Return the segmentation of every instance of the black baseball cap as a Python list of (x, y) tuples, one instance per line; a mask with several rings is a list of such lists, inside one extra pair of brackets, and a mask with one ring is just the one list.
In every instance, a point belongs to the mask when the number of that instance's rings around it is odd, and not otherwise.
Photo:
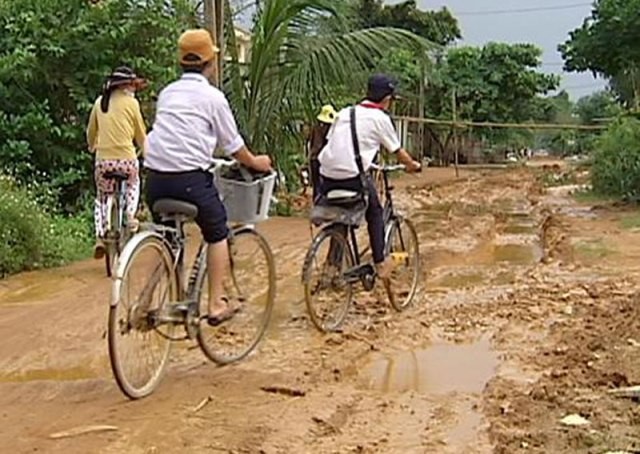
[(394, 98), (396, 97), (397, 80), (390, 76), (385, 74), (374, 74), (368, 79), (367, 94), (367, 98), (375, 102), (380, 102), (386, 97), (390, 95)]

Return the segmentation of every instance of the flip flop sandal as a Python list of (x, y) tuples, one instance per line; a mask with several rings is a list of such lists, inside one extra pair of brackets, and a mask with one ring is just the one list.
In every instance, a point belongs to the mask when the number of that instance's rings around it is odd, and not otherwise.
[(100, 244), (95, 246), (93, 255), (94, 259), (101, 259), (105, 257), (106, 253), (106, 247), (104, 244)]
[(239, 306), (232, 308), (228, 306), (229, 302), (228, 298), (223, 298), (223, 299), (227, 305), (227, 309), (221, 313), (215, 316), (209, 315), (205, 316), (208, 324), (213, 327), (216, 327), (228, 321), (234, 317), (242, 308)]

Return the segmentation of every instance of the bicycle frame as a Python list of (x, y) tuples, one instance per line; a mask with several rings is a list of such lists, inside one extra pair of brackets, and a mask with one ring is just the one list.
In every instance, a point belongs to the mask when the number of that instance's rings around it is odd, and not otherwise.
[[(383, 168), (375, 170), (376, 171), (381, 172), (385, 199), (383, 207), (383, 224), (385, 227), (385, 242), (386, 242), (390, 233), (389, 229), (387, 227), (391, 221), (395, 220), (398, 216), (395, 212), (392, 196), (393, 187), (390, 183), (388, 177), (389, 171)], [(353, 251), (356, 264), (356, 266), (360, 265), (363, 256), (369, 249), (369, 247), (365, 247), (362, 252), (359, 249), (356, 234), (357, 227), (350, 225), (349, 230), (348, 240)], [(335, 226), (339, 224), (331, 224)]]

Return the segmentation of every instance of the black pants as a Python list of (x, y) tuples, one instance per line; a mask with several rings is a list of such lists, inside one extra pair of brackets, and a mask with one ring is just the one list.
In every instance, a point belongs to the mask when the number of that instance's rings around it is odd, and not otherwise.
[[(373, 257), (374, 263), (378, 264), (384, 261), (384, 227), (383, 210), (375, 187), (371, 179), (367, 178), (367, 182), (365, 190), (368, 192), (368, 204), (365, 216), (367, 222), (371, 248)], [(322, 177), (321, 186), (321, 193), (326, 195), (329, 191), (339, 189), (357, 191), (361, 191), (361, 181), (359, 177), (342, 180), (335, 180)]]
[(312, 187), (312, 199), (315, 203), (320, 192), (321, 179), (320, 174), (320, 162), (316, 159), (311, 159), (309, 163), (309, 171), (310, 183)]
[[(165, 172), (159, 172), (148, 169), (148, 175), (146, 186), (146, 197), (148, 205), (152, 209), (154, 201), (165, 198), (174, 199), (190, 203), (198, 207), (198, 214), (195, 221), (200, 228), (204, 239), (207, 243), (214, 244), (226, 239), (229, 233), (227, 225), (226, 211), (221, 201), (211, 173), (201, 170), (171, 173)], [(154, 222), (159, 223), (158, 215), (153, 212)]]

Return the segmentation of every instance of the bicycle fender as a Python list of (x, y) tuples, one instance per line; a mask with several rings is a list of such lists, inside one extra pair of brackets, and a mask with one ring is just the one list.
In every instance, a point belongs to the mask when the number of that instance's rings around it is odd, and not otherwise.
[(119, 301), (118, 299), (126, 266), (132, 254), (141, 242), (150, 237), (156, 237), (161, 241), (165, 241), (162, 235), (156, 232), (150, 231), (143, 231), (138, 233), (137, 233), (127, 242), (118, 259), (116, 270), (114, 274), (112, 288), (110, 306), (116, 306)]

